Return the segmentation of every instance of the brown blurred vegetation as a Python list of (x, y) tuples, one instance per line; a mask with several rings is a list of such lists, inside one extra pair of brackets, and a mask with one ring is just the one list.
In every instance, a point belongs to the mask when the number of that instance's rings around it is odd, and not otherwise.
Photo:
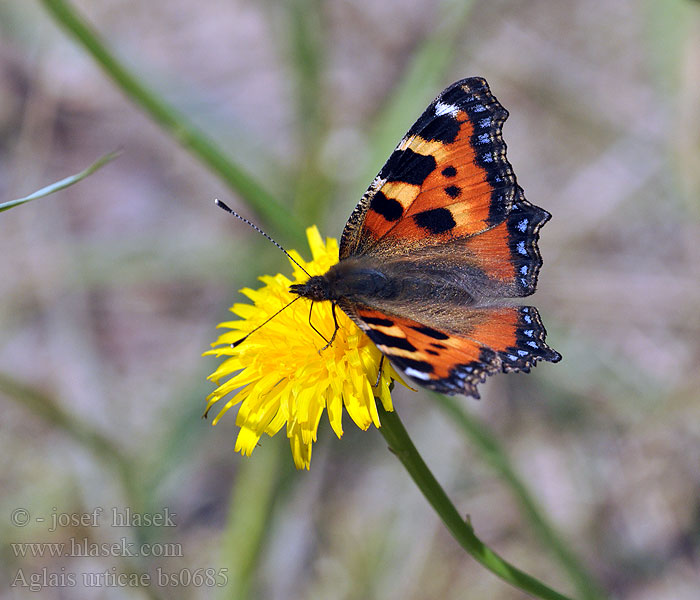
[[(212, 567), (240, 573), (251, 598), (521, 598), (459, 550), (375, 431), (360, 432), (348, 423), (341, 442), (323, 420), (310, 473), (294, 473), (284, 436), (265, 440), (250, 460), (232, 453), (236, 430), (232, 416), (213, 428), (200, 419), (214, 361), (201, 357), (242, 286), (254, 286), (257, 275), (289, 269), (275, 249), (213, 207), (215, 196), (235, 206), (237, 197), (130, 103), (36, 3), (0, 3), (0, 202), (19, 197), (85, 167), (103, 153), (122, 148), (121, 157), (75, 187), (0, 215), (0, 372), (41, 395), (0, 393), (0, 598), (34, 597), (28, 590), (8, 587), (18, 570), (84, 572)], [(476, 1), (461, 28), (445, 73), (419, 103), (427, 104), (442, 86), (464, 76), (482, 75), (511, 114), (504, 131), (511, 161), (528, 198), (553, 214), (540, 243), (545, 262), (536, 298), (553, 346), (565, 356), (559, 365), (542, 364), (532, 375), (496, 376), (484, 386), (481, 401), (460, 400), (495, 432), (551, 519), (612, 597), (628, 600), (696, 599), (700, 585), (700, 6), (690, 1)], [(212, 136), (277, 197), (315, 220), (326, 235), (337, 237), (376, 165), (377, 119), (427, 37), (443, 26), (435, 2), (336, 0), (298, 5), (314, 11), (318, 71), (301, 72), (293, 51), (291, 3), (243, 0), (186, 1), (85, 0), (77, 4), (126, 64)], [(565, 592), (571, 585), (533, 535), (508, 491), (448, 420), (421, 394), (397, 390), (394, 402), (430, 467), (483, 539), (515, 564)], [(127, 505), (177, 513), (177, 528), (128, 533), (110, 528), (65, 528), (50, 534), (42, 524), (14, 527), (7, 516), (20, 506), (37, 516)], [(72, 537), (106, 541), (128, 535), (183, 545), (181, 559), (18, 558), (9, 543), (65, 541)], [(69, 597), (227, 597), (233, 588), (152, 588), (69, 589)], [(266, 525), (260, 538), (245, 529), (247, 510)], [(44, 598), (63, 598), (66, 589), (44, 589)], [(418, 113), (392, 115), (407, 127)], [(121, 471), (115, 452), (137, 471)], [(80, 436), (81, 423), (99, 436)], [(255, 541), (250, 549), (240, 531)]]

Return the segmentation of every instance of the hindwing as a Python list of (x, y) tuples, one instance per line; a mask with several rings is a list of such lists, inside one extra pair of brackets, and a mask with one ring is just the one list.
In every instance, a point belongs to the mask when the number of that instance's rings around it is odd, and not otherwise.
[(403, 316), (392, 315), (378, 309), (356, 305), (346, 306), (340, 305), (389, 359), (408, 376), (422, 386), (447, 394), (463, 393), (479, 399), (477, 384), (484, 381), (487, 375), (497, 372), (529, 371), (539, 360), (558, 362), (562, 357), (545, 343), (546, 331), (535, 308), (530, 306), (506, 307), (464, 308), (461, 330), (448, 331), (433, 328)]

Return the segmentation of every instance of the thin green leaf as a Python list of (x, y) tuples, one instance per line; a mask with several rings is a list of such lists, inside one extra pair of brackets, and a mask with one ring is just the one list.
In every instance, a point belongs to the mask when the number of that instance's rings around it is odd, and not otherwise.
[(251, 590), (260, 560), (260, 555), (269, 532), (278, 480), (282, 455), (288, 451), (288, 444), (278, 441), (256, 451), (256, 461), (242, 461), (236, 476), (236, 484), (231, 497), (226, 527), (221, 537), (221, 564), (228, 569), (229, 583), (221, 591), (220, 598), (242, 600), (253, 597)]
[(65, 178), (59, 181), (42, 188), (34, 193), (19, 199), (0, 204), (0, 212), (1, 212), (28, 202), (51, 194), (66, 188), (78, 182), (87, 177), (118, 156), (121, 152), (111, 152), (96, 161), (86, 169), (79, 173)]
[[(440, 22), (422, 42), (413, 55), (399, 83), (393, 89), (384, 106), (375, 119), (375, 125), (370, 136), (370, 157), (365, 174), (360, 178), (361, 194), (392, 151), (401, 137), (443, 86), (445, 77), (454, 57), (456, 43), (474, 4), (474, 0), (444, 0), (439, 7)], [(462, 72), (463, 77), (470, 74)]]
[(0, 372), (0, 393), (14, 401), (20, 406), (49, 424), (52, 428), (60, 431), (83, 447), (93, 456), (115, 470), (120, 478), (131, 506), (141, 507), (140, 493), (135, 485), (134, 466), (130, 460), (117, 446), (113, 441), (103, 435), (88, 422), (62, 408), (57, 400), (49, 394), (35, 387), (20, 381), (5, 373)]
[(241, 166), (231, 160), (210, 137), (192, 124), (187, 117), (170, 105), (156, 92), (147, 87), (144, 83), (113, 55), (99, 35), (74, 8), (70, 3), (63, 0), (41, 0), (42, 4), (53, 18), (76, 39), (127, 97), (142, 108), (151, 118), (214, 173), (251, 208), (257, 212), (276, 232), (282, 232), (297, 244), (304, 243), (304, 230), (297, 218)]
[[(43, 420), (53, 429), (61, 432), (81, 446), (93, 458), (107, 469), (112, 470), (121, 484), (128, 507), (136, 513), (143, 512), (143, 490), (140, 485), (135, 462), (129, 457), (110, 439), (102, 434), (88, 422), (71, 413), (61, 406), (57, 399), (40, 389), (20, 381), (6, 373), (0, 371), (0, 394), (13, 401), (36, 417)], [(129, 575), (133, 574), (140, 578), (145, 573), (143, 565), (137, 561), (125, 556), (122, 563), (115, 563), (114, 568), (119, 568), (119, 572)], [(146, 586), (143, 590), (145, 596), (154, 600), (160, 600), (164, 597), (156, 587)], [(147, 527), (135, 526), (134, 531), (139, 544), (148, 538)]]
[(324, 141), (327, 134), (327, 118), (322, 83), (325, 49), (324, 34), (326, 30), (322, 18), (321, 0), (291, 0), (286, 3), (288, 49), (286, 53), (295, 79), (298, 135), (301, 145), (305, 150), (299, 164), (294, 199), (295, 211), (304, 222), (315, 223), (323, 217), (333, 193), (334, 183), (322, 165), (322, 156)]
[(646, 0), (645, 5), (647, 34), (649, 46), (645, 59), (658, 83), (664, 92), (675, 92), (683, 75), (683, 70), (687, 68), (684, 59), (684, 54), (687, 50), (689, 43), (688, 35), (692, 31), (694, 19), (698, 13), (697, 7), (684, 0), (667, 0), (661, 3), (650, 0)]
[(605, 595), (574, 553), (559, 535), (529, 491), (525, 483), (521, 480), (503, 448), (497, 439), (483, 423), (479, 422), (473, 417), (451, 397), (435, 393), (431, 395), (437, 404), (445, 413), (449, 421), (457, 426), (482, 455), (483, 460), (493, 468), (508, 487), (520, 506), (521, 511), (529, 521), (542, 543), (547, 546), (563, 567), (578, 590), (579, 597), (585, 600), (601, 600)]

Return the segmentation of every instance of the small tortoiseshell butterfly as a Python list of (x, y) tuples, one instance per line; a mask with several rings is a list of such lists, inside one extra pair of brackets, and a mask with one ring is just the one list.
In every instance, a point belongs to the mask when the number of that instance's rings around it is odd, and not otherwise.
[(340, 241), (340, 260), (325, 275), (311, 277), (306, 283), (291, 285), (290, 292), (315, 301), (329, 300), (339, 307), (366, 333), (388, 359), (420, 385), (447, 394), (463, 393), (479, 398), (476, 385), (494, 372), (528, 371), (539, 360), (558, 362), (562, 356), (545, 344), (546, 332), (535, 307), (502, 305), (501, 299), (532, 295), (542, 262), (537, 245), (539, 229), (552, 215), (527, 201), (508, 161), (501, 128), (509, 113), (496, 100), (483, 78), (467, 78), (450, 85), (430, 105), (406, 134), (360, 201), (347, 222)]

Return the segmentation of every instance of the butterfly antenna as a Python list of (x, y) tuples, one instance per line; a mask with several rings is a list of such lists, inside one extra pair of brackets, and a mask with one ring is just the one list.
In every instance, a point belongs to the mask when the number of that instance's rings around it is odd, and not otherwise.
[(245, 341), (250, 335), (258, 330), (287, 308), (292, 304), (301, 298), (303, 296), (297, 296), (283, 307), (267, 319), (262, 323), (249, 332), (242, 338), (232, 343), (231, 344), (231, 348), (235, 348)]
[(223, 202), (215, 198), (215, 204), (224, 210), (245, 223), (262, 235), (275, 245), (279, 249), (296, 265), (305, 273), (310, 277), (312, 276), (278, 243), (261, 229), (253, 223), (230, 208)]

